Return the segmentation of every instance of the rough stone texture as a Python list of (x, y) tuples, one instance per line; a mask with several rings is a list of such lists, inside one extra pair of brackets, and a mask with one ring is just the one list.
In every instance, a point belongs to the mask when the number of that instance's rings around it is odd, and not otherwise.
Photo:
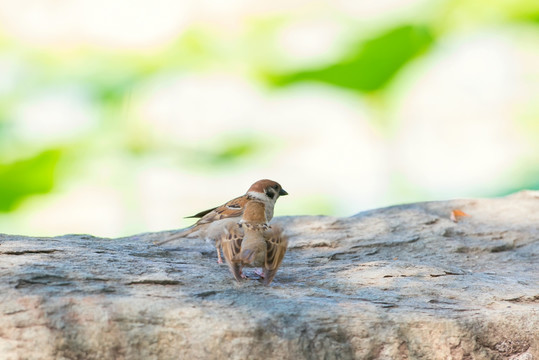
[[(369, 211), (347, 218), (301, 216), (277, 218), (290, 237), (289, 251), (272, 285), (264, 288), (256, 279), (237, 285), (225, 265), (217, 265), (213, 245), (197, 240), (183, 240), (160, 247), (151, 244), (170, 232), (142, 234), (120, 239), (106, 239), (83, 235), (70, 235), (48, 238), (0, 235), (0, 359), (263, 359), (539, 359), (539, 193), (528, 191), (499, 199), (460, 200), (411, 204)], [(459, 209), (471, 215), (455, 223), (448, 218), (452, 209)]]

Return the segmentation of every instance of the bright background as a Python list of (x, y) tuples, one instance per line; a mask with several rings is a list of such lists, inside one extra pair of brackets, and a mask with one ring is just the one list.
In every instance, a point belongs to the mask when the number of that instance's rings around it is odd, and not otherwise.
[(88, 233), (107, 237), (183, 227), (191, 223), (182, 218), (242, 194), (258, 178), (278, 180), (291, 195), (278, 200), (276, 215), (321, 214), (347, 216), (366, 209), (405, 202), (463, 197), (499, 196), (521, 189), (539, 189), (539, 0), (226, 0), (0, 0), (0, 232), (33, 235)]

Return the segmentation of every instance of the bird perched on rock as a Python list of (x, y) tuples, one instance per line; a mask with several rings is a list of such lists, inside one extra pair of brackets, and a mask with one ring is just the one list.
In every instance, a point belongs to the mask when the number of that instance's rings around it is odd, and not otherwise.
[(267, 222), (265, 204), (256, 200), (251, 200), (246, 203), (241, 221), (235, 224), (230, 223), (226, 226), (222, 235), (221, 242), (225, 258), (230, 270), (237, 281), (241, 281), (245, 276), (242, 271), (243, 267), (263, 267), (262, 273), (258, 273), (263, 279), (264, 285), (269, 285), (272, 281), (282, 261), (287, 249), (288, 241), (286, 237), (282, 234), (282, 228), (276, 225), (269, 226)]
[(235, 198), (220, 206), (200, 212), (187, 218), (200, 218), (195, 224), (174, 235), (160, 242), (155, 245), (161, 245), (170, 241), (186, 237), (197, 237), (209, 240), (214, 240), (217, 249), (218, 263), (222, 263), (220, 248), (220, 244), (221, 236), (227, 224), (235, 224), (239, 222), (243, 214), (245, 205), (248, 201), (257, 200), (263, 203), (265, 207), (265, 215), (268, 222), (273, 218), (274, 206), (278, 198), (288, 194), (279, 183), (266, 179), (258, 181), (251, 185), (245, 195)]

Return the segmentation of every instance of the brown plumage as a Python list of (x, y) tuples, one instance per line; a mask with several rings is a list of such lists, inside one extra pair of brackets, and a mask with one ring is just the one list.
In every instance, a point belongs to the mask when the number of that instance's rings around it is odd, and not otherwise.
[(287, 239), (283, 234), (282, 228), (276, 225), (270, 227), (266, 221), (264, 203), (257, 201), (250, 201), (246, 203), (241, 222), (236, 224), (228, 224), (221, 238), (221, 242), (225, 258), (230, 270), (237, 281), (241, 281), (243, 267), (263, 267), (264, 285), (269, 285), (272, 281), (285, 255), (288, 243)]
[(240, 220), (246, 203), (252, 200), (258, 200), (265, 204), (265, 214), (268, 221), (273, 217), (274, 205), (278, 198), (288, 194), (279, 183), (267, 179), (263, 179), (252, 184), (245, 195), (235, 198), (220, 206), (202, 211), (187, 218), (200, 218), (195, 224), (173, 235), (162, 241), (155, 243), (159, 245), (178, 239), (186, 237), (197, 237), (205, 239), (214, 240), (218, 256), (218, 262), (221, 263), (220, 242), (224, 229), (229, 224), (235, 224)]

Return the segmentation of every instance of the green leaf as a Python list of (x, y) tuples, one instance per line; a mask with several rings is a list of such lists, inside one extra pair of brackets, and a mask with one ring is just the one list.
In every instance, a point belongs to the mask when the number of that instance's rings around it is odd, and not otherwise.
[(45, 193), (50, 192), (54, 185), (55, 171), (60, 155), (60, 150), (47, 150), (33, 157), (7, 164), (0, 164), (0, 212), (7, 212), (12, 210), (25, 198), (34, 194)]
[(423, 26), (406, 25), (391, 30), (375, 38), (368, 40), (361, 44), (347, 56), (336, 63), (323, 68), (288, 74), (270, 76), (270, 81), (277, 85), (282, 86), (303, 81), (318, 81), (363, 92), (371, 92), (383, 88), (404, 65), (415, 57), (424, 52), (433, 43), (433, 37), (429, 29)]

